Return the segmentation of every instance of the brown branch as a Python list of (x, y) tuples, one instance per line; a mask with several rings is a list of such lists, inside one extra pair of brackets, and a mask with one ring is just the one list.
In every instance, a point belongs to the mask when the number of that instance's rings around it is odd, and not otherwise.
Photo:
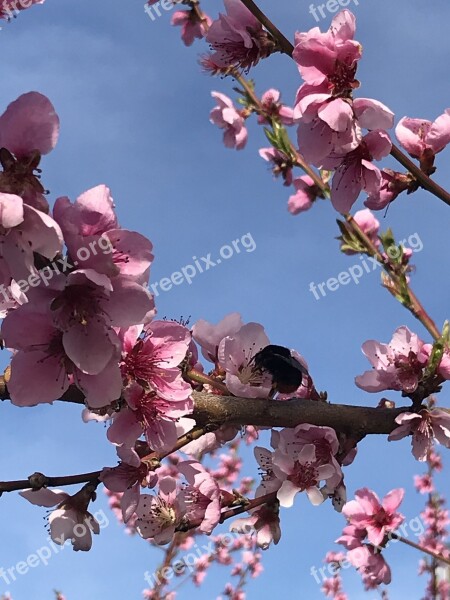
[(252, 0), (241, 0), (241, 1), (276, 40), (282, 52), (292, 57), (294, 46), (275, 25), (259, 8)]
[(193, 392), (195, 405), (193, 417), (198, 424), (213, 423), (275, 427), (294, 427), (302, 423), (306, 423), (331, 427), (338, 431), (349, 434), (353, 437), (362, 437), (373, 434), (390, 434), (396, 426), (395, 418), (403, 412), (411, 411), (410, 407), (392, 409), (332, 404), (324, 402), (299, 399), (284, 401), (242, 398), (230, 396), (219, 396), (202, 392)]
[(101, 472), (102, 471), (94, 471), (96, 472), (84, 473), (75, 475), (55, 477), (48, 477), (40, 473), (35, 473), (25, 480), (10, 481), (4, 482), (0, 481), (0, 495), (4, 492), (8, 492), (17, 491), (30, 488), (35, 489), (40, 489), (43, 487), (59, 487), (83, 483), (86, 483), (97, 480)]
[[(294, 427), (302, 423), (306, 423), (331, 427), (338, 431), (358, 437), (375, 434), (389, 434), (396, 427), (395, 418), (403, 412), (411, 411), (411, 407), (404, 407), (392, 409), (338, 404), (330, 404), (326, 402), (298, 399), (284, 401), (243, 398), (231, 396), (223, 396), (210, 393), (193, 391), (192, 395), (194, 402), (194, 411), (192, 417), (200, 427), (207, 426), (209, 432), (214, 425), (230, 424), (275, 427)], [(79, 402), (79, 391), (75, 388), (70, 388), (61, 400), (71, 402)], [(2, 377), (0, 377), (0, 388), (2, 384)]]
[(405, 168), (412, 174), (420, 186), (434, 195), (450, 206), (450, 194), (429, 177), (406, 155), (399, 149), (396, 145), (392, 144), (392, 148), (390, 154)]

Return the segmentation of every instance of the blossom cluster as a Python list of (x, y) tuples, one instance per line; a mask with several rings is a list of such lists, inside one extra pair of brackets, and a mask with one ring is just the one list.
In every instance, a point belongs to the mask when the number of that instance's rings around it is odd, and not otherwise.
[[(219, 91), (212, 94), (218, 103), (211, 113), (210, 121), (224, 130), (224, 146), (240, 150), (247, 144), (248, 132), (245, 121), (255, 111), (258, 115), (258, 124), (297, 126), (297, 147), (288, 149), (276, 139), (271, 139), (272, 147), (260, 149), (260, 155), (272, 164), (274, 176), (282, 175), (286, 186), (294, 185), (295, 192), (289, 199), (288, 208), (293, 215), (308, 210), (328, 188), (328, 177), (320, 187), (308, 174), (293, 178), (293, 167), (305, 165), (298, 162), (298, 157), (320, 169), (320, 178), (325, 171), (333, 174), (329, 192), (333, 208), (342, 213), (348, 212), (363, 190), (367, 193), (366, 206), (379, 211), (391, 202), (403, 191), (414, 192), (419, 187), (411, 174), (378, 167), (375, 163), (386, 157), (392, 151), (392, 142), (388, 131), (394, 126), (394, 113), (378, 99), (353, 97), (360, 84), (356, 76), (358, 64), (362, 57), (362, 46), (355, 38), (356, 18), (349, 10), (343, 10), (334, 17), (328, 31), (322, 32), (317, 26), (306, 32), (297, 32), (292, 56), (304, 82), (297, 91), (293, 108), (281, 104), (279, 90), (268, 90), (260, 99), (244, 97), (245, 108), (236, 108), (232, 99)], [(182, 26), (182, 38), (186, 45), (191, 45), (195, 38), (205, 38), (212, 51), (200, 60), (205, 71), (214, 75), (236, 75), (248, 70), (280, 49), (278, 43), (249, 10), (238, 0), (224, 0), (225, 11), (214, 21), (193, 4), (187, 11), (176, 11), (171, 24)], [(450, 143), (450, 108), (433, 122), (424, 119), (403, 117), (394, 129), (398, 141), (411, 157), (418, 160), (425, 175), (433, 175), (435, 156)]]

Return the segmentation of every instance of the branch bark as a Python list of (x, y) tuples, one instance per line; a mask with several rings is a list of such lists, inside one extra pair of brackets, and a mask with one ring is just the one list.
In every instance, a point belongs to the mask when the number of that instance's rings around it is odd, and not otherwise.
[(320, 426), (328, 426), (338, 431), (357, 437), (362, 437), (372, 434), (388, 434), (398, 426), (395, 422), (395, 418), (403, 412), (411, 412), (411, 407), (405, 407), (392, 409), (333, 404), (325, 402), (297, 399), (283, 401), (241, 398), (230, 396), (221, 396), (200, 392), (193, 392), (195, 406), (193, 416), (199, 426), (208, 423), (264, 426), (269, 427), (294, 427), (302, 423), (307, 423)]
[[(392, 409), (347, 405), (301, 399), (283, 401), (234, 397), (194, 391), (192, 395), (194, 400), (194, 411), (192, 415), (198, 426), (232, 424), (239, 426), (250, 425), (265, 427), (294, 427), (302, 423), (307, 423), (319, 426), (327, 426), (353, 437), (361, 437), (374, 434), (389, 434), (396, 427), (395, 418), (403, 412), (411, 412), (411, 406)], [(83, 404), (83, 397), (79, 390), (73, 387), (62, 396), (61, 401)], [(0, 375), (0, 399), (7, 400), (9, 396), (4, 379)]]

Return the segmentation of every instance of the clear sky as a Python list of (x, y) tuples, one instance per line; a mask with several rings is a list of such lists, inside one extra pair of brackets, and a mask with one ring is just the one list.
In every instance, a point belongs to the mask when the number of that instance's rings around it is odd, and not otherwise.
[[(166, 11), (154, 22), (145, 14), (142, 0), (122, 2), (77, 0), (47, 0), (45, 4), (26, 11), (0, 31), (2, 54), (1, 108), (25, 91), (38, 90), (51, 98), (61, 118), (61, 136), (56, 150), (43, 160), (43, 180), (53, 199), (61, 195), (75, 196), (102, 182), (111, 187), (121, 225), (147, 235), (155, 245), (152, 283), (192, 262), (192, 256), (216, 255), (221, 246), (250, 233), (257, 247), (251, 252), (243, 252), (157, 298), (159, 316), (202, 318), (215, 322), (231, 311), (241, 311), (244, 320), (262, 322), (272, 342), (298, 349), (307, 359), (318, 389), (327, 390), (332, 402), (375, 406), (382, 394), (368, 395), (354, 386), (354, 377), (369, 367), (359, 348), (366, 339), (389, 341), (395, 328), (405, 323), (428, 341), (426, 331), (379, 286), (379, 273), (373, 273), (316, 301), (308, 284), (323, 282), (360, 261), (338, 253), (336, 214), (324, 201), (306, 214), (292, 218), (286, 210), (288, 190), (274, 180), (256, 151), (266, 144), (261, 130), (251, 126), (248, 148), (240, 153), (223, 148), (220, 132), (208, 122), (212, 89), (230, 94), (234, 82), (202, 76), (195, 59), (207, 47), (201, 42), (186, 50)], [(448, 72), (450, 7), (447, 1), (363, 0), (349, 2), (357, 17), (357, 38), (366, 48), (358, 72), (362, 87), (358, 95), (380, 99), (394, 111), (398, 119), (405, 115), (433, 119), (450, 106), (450, 86)], [(81, 423), (79, 407), (58, 404), (21, 410), (5, 402), (1, 407), (1, 479), (19, 479), (37, 470), (54, 476), (92, 470), (117, 462), (113, 448), (107, 443), (103, 425)], [(0, 580), (0, 591), (9, 590), (15, 600), (50, 600), (52, 588), (62, 589), (69, 600), (130, 600), (141, 597), (144, 570), (154, 570), (158, 554), (139, 538), (128, 538), (110, 513), (110, 524), (95, 540), (91, 552), (74, 554), (68, 547), (9, 586)], [(301, 496), (293, 509), (282, 511), (282, 541), (264, 555), (265, 573), (250, 585), (248, 598), (266, 600), (282, 593), (285, 597), (315, 600), (322, 597), (309, 569), (320, 564), (345, 522), (327, 503), (315, 509)], [(449, 316), (450, 296), (447, 259), (450, 210), (433, 196), (420, 192), (395, 201), (382, 223), (402, 239), (416, 233), (424, 246), (414, 257), (413, 288), (439, 325)], [(362, 441), (356, 461), (345, 473), (349, 493), (366, 485), (381, 495), (398, 486), (408, 490), (402, 509), (408, 520), (417, 516), (424, 505), (412, 486), (412, 475), (423, 470), (413, 459), (408, 441), (388, 444), (382, 437)], [(0, 499), (0, 567), (9, 568), (46, 543), (42, 510), (11, 494)], [(417, 578), (417, 552), (393, 545), (385, 554), (393, 569), (392, 599), (418, 598), (425, 580)], [(282, 89), (285, 102), (291, 104), (300, 81), (297, 69), (287, 57), (274, 56), (252, 72), (259, 94), (271, 87)], [(261, 5), (288, 36), (317, 25), (304, 0), (262, 0)], [(222, 591), (225, 576), (219, 573), (194, 593), (198, 599), (211, 600)], [(436, 179), (449, 187), (448, 151), (438, 157)], [(363, 597), (358, 577), (350, 574), (344, 579), (351, 599)], [(222, 5), (217, 0), (205, 2), (205, 9), (214, 17)], [(449, 492), (448, 477), (440, 478), (442, 492)], [(102, 493), (94, 509), (107, 508)], [(178, 597), (187, 599), (193, 590), (182, 588)], [(329, 13), (319, 24), (326, 29), (332, 17)], [(390, 393), (388, 397), (401, 403), (400, 394)], [(253, 462), (248, 463), (247, 472), (256, 472)]]

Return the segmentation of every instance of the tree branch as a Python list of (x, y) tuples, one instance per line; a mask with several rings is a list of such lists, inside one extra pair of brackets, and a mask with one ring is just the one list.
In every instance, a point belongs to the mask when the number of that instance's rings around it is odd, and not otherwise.
[(328, 426), (340, 432), (349, 434), (353, 437), (361, 437), (372, 434), (390, 434), (396, 426), (395, 418), (403, 412), (410, 412), (412, 407), (405, 407), (392, 409), (333, 404), (329, 404), (325, 402), (300, 399), (296, 399), (285, 401), (241, 398), (230, 396), (220, 396), (203, 392), (193, 392), (193, 396), (195, 405), (193, 417), (199, 425), (210, 423), (263, 426), (270, 427), (294, 427), (302, 423), (307, 423), (320, 426)]
[[(211, 425), (234, 424), (238, 426), (249, 425), (271, 427), (294, 427), (302, 423), (307, 423), (320, 426), (327, 426), (353, 437), (362, 437), (373, 434), (388, 434), (396, 427), (395, 418), (403, 412), (411, 412), (411, 406), (392, 409), (336, 404), (330, 404), (326, 402), (301, 399), (294, 399), (285, 401), (243, 398), (232, 396), (223, 396), (210, 393), (193, 391), (194, 407), (193, 417), (199, 426)], [(60, 400), (62, 401), (83, 404), (82, 394), (77, 388), (71, 387)], [(4, 379), (0, 375), (0, 396), (2, 400), (10, 399)]]

